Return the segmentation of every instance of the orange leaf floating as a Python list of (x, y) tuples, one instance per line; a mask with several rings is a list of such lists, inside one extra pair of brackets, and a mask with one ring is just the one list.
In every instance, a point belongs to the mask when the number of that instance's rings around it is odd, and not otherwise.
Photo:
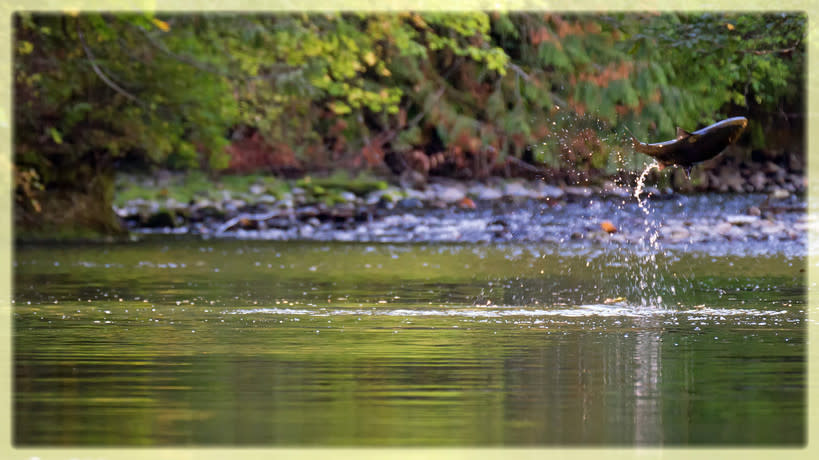
[(463, 208), (475, 209), (477, 207), (476, 206), (473, 200), (467, 197), (465, 197), (459, 201), (458, 205)]
[(601, 228), (608, 233), (614, 233), (618, 231), (617, 227), (614, 226), (610, 221), (606, 220), (601, 223)]
[(166, 32), (170, 30), (170, 25), (164, 21), (161, 20), (153, 17), (152, 21), (157, 27), (158, 28), (163, 31)]

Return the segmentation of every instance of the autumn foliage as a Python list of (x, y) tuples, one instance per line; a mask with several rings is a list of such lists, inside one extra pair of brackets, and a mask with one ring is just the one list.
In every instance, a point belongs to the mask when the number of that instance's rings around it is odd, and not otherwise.
[(641, 167), (645, 158), (621, 154), (625, 125), (643, 139), (672, 138), (677, 125), (693, 129), (727, 115), (752, 113), (751, 142), (764, 147), (764, 130), (772, 118), (785, 116), (790, 126), (801, 121), (788, 115), (801, 113), (805, 15), (801, 14), (583, 14), (474, 12), (464, 13), (334, 13), (187, 15), (118, 14), (42, 15), (22, 12), (14, 18), (15, 162), (20, 172), (35, 172), (45, 190), (87, 183), (92, 175), (111, 174), (118, 164), (135, 160), (161, 167), (296, 175), (305, 171), (344, 168), (480, 178), (530, 167), (564, 171), (573, 176)]

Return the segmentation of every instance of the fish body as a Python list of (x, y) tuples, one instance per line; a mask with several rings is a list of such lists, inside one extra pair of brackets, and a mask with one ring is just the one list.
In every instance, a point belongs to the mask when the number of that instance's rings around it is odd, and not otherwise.
[(678, 127), (676, 138), (665, 142), (649, 144), (640, 142), (632, 134), (632, 143), (635, 151), (654, 157), (660, 165), (660, 170), (667, 166), (678, 165), (689, 171), (694, 164), (711, 159), (719, 154), (729, 145), (737, 141), (747, 126), (748, 120), (744, 117), (733, 117), (716, 123), (696, 131), (690, 133)]

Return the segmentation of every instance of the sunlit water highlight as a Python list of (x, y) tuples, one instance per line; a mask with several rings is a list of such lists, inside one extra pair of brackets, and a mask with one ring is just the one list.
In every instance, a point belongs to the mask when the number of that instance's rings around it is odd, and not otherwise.
[(753, 317), (786, 315), (786, 310), (773, 311), (752, 309), (698, 308), (669, 309), (639, 306), (617, 306), (602, 304), (580, 305), (573, 308), (556, 308), (546, 309), (533, 307), (527, 308), (516, 306), (497, 306), (482, 308), (452, 306), (446, 309), (427, 308), (409, 309), (404, 308), (388, 309), (383, 308), (361, 309), (329, 309), (325, 308), (303, 309), (267, 307), (231, 310), (227, 314), (247, 315), (260, 314), (324, 317), (329, 316), (354, 316), (417, 317), (429, 316), (479, 318), (518, 317), (525, 318), (548, 316), (553, 317), (631, 317), (638, 318), (643, 317), (684, 315), (709, 318), (713, 317), (738, 316)]

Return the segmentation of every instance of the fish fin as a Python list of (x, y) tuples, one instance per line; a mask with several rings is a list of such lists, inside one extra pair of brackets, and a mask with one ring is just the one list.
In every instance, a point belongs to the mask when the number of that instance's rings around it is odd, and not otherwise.
[(631, 138), (632, 142), (632, 147), (636, 149), (637, 146), (640, 145), (640, 141), (634, 135), (626, 125), (625, 127), (626, 131), (627, 131)]
[(678, 126), (676, 129), (677, 140), (685, 137), (692, 136), (692, 133), (689, 132), (685, 130)]

